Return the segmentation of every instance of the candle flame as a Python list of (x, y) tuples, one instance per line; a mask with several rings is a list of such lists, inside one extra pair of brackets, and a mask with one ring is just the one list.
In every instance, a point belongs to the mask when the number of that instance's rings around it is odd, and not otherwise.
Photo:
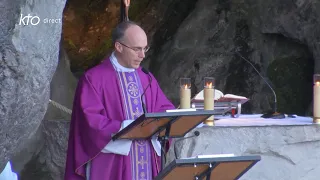
[(320, 82), (318, 81), (316, 81), (316, 86), (320, 86)]
[(207, 88), (212, 88), (212, 82), (206, 84)]
[(188, 85), (186, 83), (184, 87), (186, 89), (188, 89)]

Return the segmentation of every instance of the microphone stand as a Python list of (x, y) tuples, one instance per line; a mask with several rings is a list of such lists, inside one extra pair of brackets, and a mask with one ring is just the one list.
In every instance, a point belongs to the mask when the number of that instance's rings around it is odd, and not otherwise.
[(245, 58), (237, 51), (235, 51), (238, 56), (245, 61), (250, 64), (253, 68), (263, 80), (271, 90), (274, 96), (274, 108), (272, 112), (265, 113), (260, 117), (264, 118), (268, 118), (279, 119), (285, 118), (285, 115), (282, 113), (277, 112), (277, 97), (275, 92), (268, 82), (266, 80), (259, 72), (251, 62)]
[(151, 75), (150, 75), (148, 70), (144, 68), (142, 68), (142, 70), (147, 76), (148, 74), (149, 81), (147, 86), (144, 90), (140, 98), (141, 98), (142, 107), (145, 115), (146, 111), (147, 113), (145, 103), (143, 98), (145, 95), (147, 89), (149, 89), (147, 88), (151, 86), (152, 79)]
[[(166, 129), (165, 134), (164, 136), (158, 136), (158, 141), (160, 142), (161, 146), (161, 170), (163, 170), (165, 166), (166, 158), (166, 147), (167, 143), (169, 140), (169, 135), (171, 127), (171, 122), (164, 128)], [(144, 90), (140, 98), (141, 98), (142, 107), (145, 114), (147, 113), (146, 106), (145, 107), (145, 102), (143, 100), (143, 96), (145, 96), (146, 90), (149, 88), (147, 87), (151, 87), (152, 78), (148, 70), (142, 67), (141, 71), (142, 70), (147, 76), (148, 74), (149, 82), (147, 86)]]

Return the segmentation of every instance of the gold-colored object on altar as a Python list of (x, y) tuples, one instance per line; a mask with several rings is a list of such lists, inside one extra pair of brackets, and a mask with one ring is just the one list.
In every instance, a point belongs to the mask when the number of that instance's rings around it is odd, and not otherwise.
[(180, 109), (186, 109), (190, 108), (191, 104), (191, 79), (189, 78), (180, 78)]
[(320, 74), (314, 74), (313, 79), (313, 85), (314, 83), (313, 88), (313, 122), (316, 123), (320, 123)]
[[(214, 85), (215, 79), (212, 77), (205, 77), (204, 80), (204, 110), (214, 110)], [(214, 117), (213, 115), (204, 121), (204, 125), (205, 124), (209, 126), (214, 126)]]

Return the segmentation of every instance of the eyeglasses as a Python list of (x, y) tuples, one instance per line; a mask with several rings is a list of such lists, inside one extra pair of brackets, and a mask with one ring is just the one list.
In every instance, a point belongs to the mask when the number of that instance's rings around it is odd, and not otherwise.
[(144, 51), (142, 52), (146, 52), (151, 48), (148, 46), (143, 48), (141, 47), (131, 47), (124, 44), (120, 42), (117, 42), (124, 46), (135, 51), (136, 53), (140, 52)]

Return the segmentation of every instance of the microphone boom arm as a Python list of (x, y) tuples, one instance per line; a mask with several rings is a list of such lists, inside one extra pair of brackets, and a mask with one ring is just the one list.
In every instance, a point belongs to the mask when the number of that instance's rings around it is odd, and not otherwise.
[(252, 63), (245, 58), (238, 52), (236, 50), (236, 52), (239, 56), (240, 57), (251, 65), (258, 74), (264, 81), (266, 83), (273, 93), (274, 97), (274, 113), (278, 112), (277, 111), (277, 97), (275, 91), (273, 89), (266, 80), (259, 72)]
[(197, 131), (194, 131), (193, 135), (185, 137), (182, 137), (182, 138), (175, 141), (173, 146), (174, 150), (175, 158), (178, 159), (177, 156), (177, 149), (176, 145), (177, 147), (177, 142), (190, 138), (196, 137), (200, 135), (200, 132), (196, 130)]

